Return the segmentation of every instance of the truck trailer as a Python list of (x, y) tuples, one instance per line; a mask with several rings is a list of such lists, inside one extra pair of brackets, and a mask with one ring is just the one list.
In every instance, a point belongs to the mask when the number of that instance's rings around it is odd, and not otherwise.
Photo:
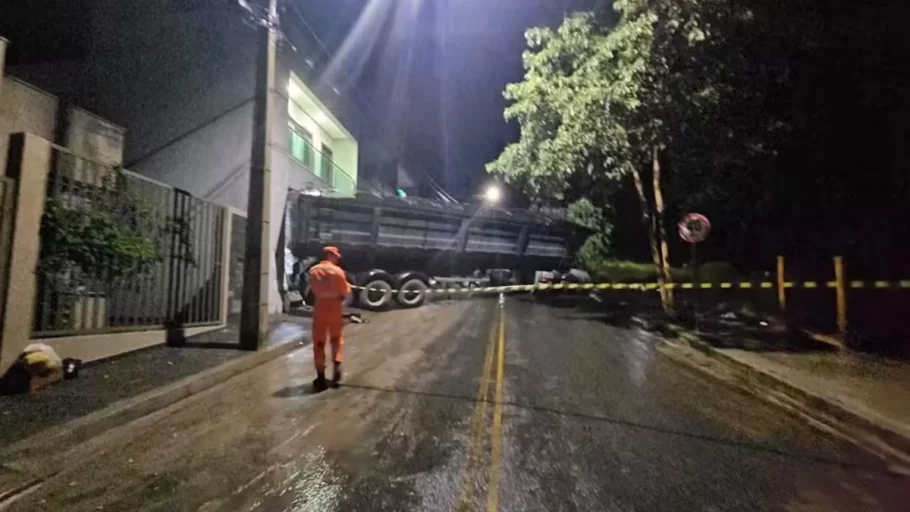
[(430, 202), (363, 194), (355, 198), (337, 198), (317, 197), (298, 193), (289, 196), (286, 229), (287, 245), (295, 260), (288, 286), (290, 291), (299, 293), (306, 302), (310, 294), (306, 282), (306, 271), (317, 262), (325, 245), (338, 246), (343, 256), (342, 263), (350, 282), (357, 286), (350, 300), (359, 307), (371, 310), (383, 310), (395, 304), (412, 309), (424, 304), (433, 290), (513, 283), (520, 284), (532, 282), (536, 271), (565, 268), (585, 234), (575, 225), (565, 220), (527, 210), (504, 209), (487, 205), (438, 204)]

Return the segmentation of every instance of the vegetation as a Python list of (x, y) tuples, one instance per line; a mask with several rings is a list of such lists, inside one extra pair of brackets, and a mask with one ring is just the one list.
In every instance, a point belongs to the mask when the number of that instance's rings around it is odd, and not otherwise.
[[(831, 143), (857, 127), (833, 124), (832, 113), (847, 108), (868, 113), (883, 103), (898, 101), (907, 85), (902, 75), (886, 73), (899, 67), (903, 50), (878, 48), (860, 33), (885, 21), (860, 5), (841, 12), (818, 0), (728, 2), (720, 0), (618, 0), (613, 3), (618, 19), (595, 13), (570, 14), (558, 29), (536, 28), (528, 30), (524, 81), (507, 86), (505, 119), (519, 122), (522, 136), (487, 167), (528, 192), (536, 201), (583, 205), (578, 216), (586, 226), (599, 223), (599, 228), (582, 250), (581, 260), (593, 273), (612, 256), (629, 228), (627, 219), (638, 218), (660, 280), (671, 280), (670, 250), (681, 245), (668, 237), (666, 224), (693, 210), (707, 214), (715, 224), (711, 242), (699, 253), (731, 260), (739, 266), (750, 267), (760, 258), (765, 264), (788, 247), (812, 248), (827, 255), (857, 248), (856, 237), (843, 227), (844, 205), (850, 205), (879, 220), (878, 245), (909, 239), (906, 225), (882, 229), (889, 218), (905, 218), (910, 212), (910, 184), (899, 162), (891, 162), (887, 170), (870, 175), (840, 163)], [(870, 61), (870, 80), (855, 72)], [(885, 85), (862, 92), (858, 84), (871, 82)], [(688, 254), (679, 250), (678, 263), (688, 259)], [(672, 296), (663, 296), (664, 305), (672, 306)], [(864, 252), (877, 258), (882, 250)]]
[[(600, 260), (588, 268), (591, 277), (598, 282), (635, 283), (651, 283), (656, 282), (660, 274), (658, 267), (650, 263), (644, 263), (621, 260)], [(672, 278), (677, 281), (690, 282), (697, 278), (701, 282), (708, 282), (712, 283), (738, 281), (743, 277), (729, 262), (708, 262), (698, 266), (697, 276), (692, 273), (691, 268), (672, 267), (670, 270)]]
[(579, 251), (579, 260), (583, 267), (589, 271), (601, 264), (608, 253), (610, 241), (610, 234), (612, 227), (605, 214), (605, 208), (596, 207), (589, 199), (581, 198), (567, 207), (567, 216), (568, 220), (591, 230), (591, 234), (581, 247)]
[[(534, 193), (548, 195), (600, 193), (603, 198), (616, 192), (621, 180), (631, 180), (639, 200), (641, 221), (649, 236), (652, 261), (660, 271), (658, 278), (661, 282), (671, 281), (662, 175), (665, 162), (671, 157), (681, 168), (691, 161), (709, 160), (705, 150), (709, 145), (697, 138), (712, 135), (699, 128), (713, 115), (712, 131), (727, 131), (737, 142), (729, 145), (732, 151), (743, 152), (751, 138), (735, 132), (724, 116), (714, 115), (735, 91), (733, 82), (726, 76), (728, 59), (720, 60), (723, 53), (712, 49), (723, 42), (725, 30), (735, 30), (738, 23), (747, 23), (749, 16), (734, 11), (722, 0), (683, 0), (671, 2), (648, 2), (644, 0), (624, 0), (613, 3), (621, 21), (609, 30), (593, 13), (572, 14), (556, 32), (547, 28), (530, 30), (527, 35), (529, 50), (525, 54), (526, 80), (507, 87), (506, 97), (514, 103), (506, 110), (506, 119), (517, 119), (523, 128), (520, 141), (508, 147), (488, 169), (526, 184)], [(662, 288), (662, 300), (666, 308), (672, 306), (672, 293)], [(586, 247), (585, 259), (600, 247)]]
[(189, 249), (189, 228), (187, 223), (161, 219), (137, 194), (129, 189), (120, 169), (116, 169), (97, 187), (83, 186), (75, 188), (83, 192), (58, 193), (48, 197), (41, 226), (41, 246), (40, 267), (43, 275), (56, 277), (72, 289), (99, 283), (113, 286), (148, 273), (164, 259), (171, 236), (178, 236), (179, 245), (187, 248), (187, 257), (192, 258)]

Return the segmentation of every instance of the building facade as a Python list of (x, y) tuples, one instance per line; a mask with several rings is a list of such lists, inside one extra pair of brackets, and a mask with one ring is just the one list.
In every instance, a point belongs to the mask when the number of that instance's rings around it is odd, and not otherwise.
[(5, 72), (3, 65), (7, 41), (0, 37), (0, 170), (5, 169), (8, 150), (8, 140), (11, 133), (27, 132), (53, 142), (89, 159), (111, 166), (122, 166), (123, 158), (125, 129), (76, 105), (69, 104), (53, 94)]
[[(256, 64), (255, 18), (236, 1), (220, 0), (196, 1), (152, 0), (137, 3), (114, 0), (96, 0), (83, 5), (88, 10), (82, 56), (62, 62), (34, 62), (15, 67), (14, 74), (100, 114), (129, 130), (122, 157), (125, 168), (181, 189), (201, 198), (246, 212), (249, 180)], [(358, 116), (352, 103), (330, 84), (320, 82), (317, 70), (300, 46), (285, 38), (280, 45), (273, 103), (270, 157), (272, 169), (270, 226), (271, 252), (276, 255), (271, 275), (282, 276), (284, 250), (278, 246), (289, 190), (341, 197), (355, 196), (361, 162), (358, 139)], [(281, 282), (276, 279), (270, 294), (270, 312), (282, 311)]]

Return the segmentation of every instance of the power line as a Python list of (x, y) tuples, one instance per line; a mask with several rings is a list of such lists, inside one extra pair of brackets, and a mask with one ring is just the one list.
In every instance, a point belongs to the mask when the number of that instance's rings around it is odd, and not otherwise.
[[(397, 137), (392, 137), (381, 122), (377, 111), (370, 100), (355, 83), (351, 88), (370, 112), (373, 118), (374, 124), (379, 130), (386, 140), (391, 140), (395, 141), (395, 155), (400, 160), (401, 156), (397, 141)], [(314, 29), (306, 20), (299, 7), (295, 4), (291, 2), (291, 7), (298, 20), (302, 23), (304, 27), (312, 36), (315, 41), (328, 59), (332, 58), (333, 54)], [(452, 196), (431, 177), (424, 168), (419, 170), (439, 198), (447, 202), (457, 202), (457, 200)]]
[[(333, 55), (318, 34), (306, 20), (299, 8), (295, 3), (290, 3), (293, 11), (297, 18), (311, 35), (322, 50), (327, 58), (331, 59)], [(379, 116), (376, 110), (370, 101), (355, 83), (351, 88), (357, 95), (370, 112), (373, 117), (376, 124), (384, 133), (385, 129), (379, 121)], [(388, 135), (387, 132), (382, 135)], [(330, 83), (333, 88), (335, 87)]]

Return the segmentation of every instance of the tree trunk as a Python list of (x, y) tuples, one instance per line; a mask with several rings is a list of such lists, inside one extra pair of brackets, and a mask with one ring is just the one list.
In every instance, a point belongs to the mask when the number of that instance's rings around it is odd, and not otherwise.
[[(652, 151), (652, 161), (653, 187), (655, 206), (655, 211), (654, 216), (656, 225), (655, 229), (660, 246), (660, 261), (659, 265), (660, 273), (663, 279), (663, 283), (672, 283), (672, 277), (670, 272), (668, 243), (664, 219), (665, 206), (662, 192), (661, 181), (661, 170), (659, 156), (659, 148), (655, 145)], [(665, 312), (668, 312), (674, 308), (674, 301), (672, 289), (667, 288), (665, 293), (661, 296), (663, 301), (662, 305)]]
[(666, 295), (669, 290), (665, 286), (664, 274), (660, 271), (661, 265), (661, 259), (658, 242), (656, 225), (654, 215), (651, 214), (649, 204), (643, 186), (641, 176), (638, 170), (633, 170), (632, 175), (635, 187), (640, 203), (642, 214), (642, 222), (649, 236), (649, 238), (652, 260), (657, 270), (657, 275), (662, 306), (667, 303)]

